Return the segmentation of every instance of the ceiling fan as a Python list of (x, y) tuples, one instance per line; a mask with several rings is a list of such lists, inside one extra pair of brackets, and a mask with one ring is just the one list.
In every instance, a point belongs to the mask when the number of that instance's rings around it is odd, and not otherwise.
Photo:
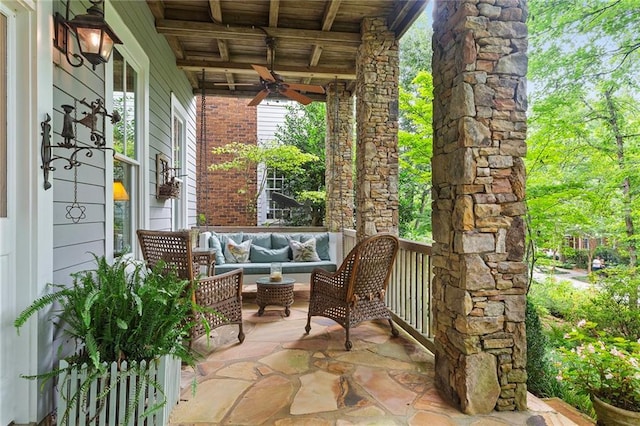
[(267, 47), (270, 54), (269, 68), (261, 65), (252, 64), (253, 69), (257, 72), (260, 78), (260, 85), (262, 88), (251, 101), (247, 106), (256, 106), (270, 94), (279, 94), (296, 101), (304, 105), (310, 104), (313, 100), (299, 91), (314, 93), (324, 94), (325, 90), (323, 86), (298, 83), (288, 83), (283, 80), (281, 76), (274, 72), (273, 67), (275, 52), (275, 39), (267, 36), (266, 41)]

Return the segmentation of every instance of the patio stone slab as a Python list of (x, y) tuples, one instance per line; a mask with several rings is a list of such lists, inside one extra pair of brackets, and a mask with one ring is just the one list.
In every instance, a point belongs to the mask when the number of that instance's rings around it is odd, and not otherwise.
[[(206, 422), (210, 424), (215, 424), (221, 422), (241, 394), (253, 384), (249, 381), (230, 379), (212, 379), (199, 384), (197, 388), (197, 395), (207, 395), (207, 398), (195, 397), (185, 402), (179, 404), (172, 412), (170, 418), (171, 422), (187, 422), (191, 423)], [(184, 392), (191, 393), (191, 389)]]
[(421, 411), (409, 418), (408, 424), (411, 426), (435, 425), (442, 426), (456, 426), (456, 423), (449, 417), (443, 414), (426, 411)]
[(322, 371), (316, 371), (316, 372), (306, 375), (300, 377), (301, 386), (299, 390), (296, 394), (291, 405), (290, 414), (294, 415), (309, 414), (337, 410), (338, 406), (338, 398), (341, 393), (340, 376)]
[(405, 415), (409, 407), (416, 397), (416, 393), (409, 390), (403, 387), (391, 378), (385, 370), (360, 366), (356, 370), (353, 375), (355, 381), (360, 385), (382, 405), (394, 415)]
[(219, 376), (240, 379), (252, 381), (257, 380), (258, 376), (255, 367), (255, 363), (249, 362), (239, 362), (220, 369), (215, 373)]
[(310, 355), (307, 351), (297, 350), (284, 350), (260, 359), (260, 362), (265, 364), (272, 368), (272, 369), (283, 373), (289, 375), (305, 373), (309, 368)]
[(272, 375), (261, 380), (252, 386), (240, 400), (229, 417), (228, 424), (239, 425), (257, 425), (262, 423), (266, 419), (270, 418), (289, 405), (293, 390), (293, 386), (291, 382), (285, 378), (276, 375)]

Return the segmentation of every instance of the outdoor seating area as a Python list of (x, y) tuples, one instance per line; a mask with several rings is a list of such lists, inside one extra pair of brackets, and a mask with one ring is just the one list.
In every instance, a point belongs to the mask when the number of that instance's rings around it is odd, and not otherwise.
[(215, 251), (215, 273), (220, 274), (239, 268), (243, 269), (245, 278), (244, 284), (253, 284), (262, 276), (269, 275), (271, 263), (276, 262), (281, 264), (283, 274), (300, 281), (308, 282), (311, 272), (317, 267), (331, 272), (335, 272), (339, 263), (336, 236), (321, 227), (298, 228), (294, 227), (204, 227), (193, 229), (199, 233), (199, 249)]

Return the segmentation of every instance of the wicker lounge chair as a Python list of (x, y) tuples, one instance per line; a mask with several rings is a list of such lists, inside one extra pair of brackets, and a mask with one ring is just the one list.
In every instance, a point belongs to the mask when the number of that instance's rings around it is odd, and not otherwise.
[[(189, 280), (194, 287), (193, 298), (198, 305), (207, 308), (203, 313), (196, 313), (196, 319), (204, 318), (208, 321), (210, 329), (229, 324), (237, 324), (239, 328), (238, 340), (242, 343), (244, 339), (241, 308), (242, 304), (242, 284), (243, 274), (241, 269), (234, 270), (224, 274), (204, 277), (199, 277), (199, 258), (193, 254), (189, 231), (166, 231), (138, 230), (137, 233), (145, 262), (149, 267), (153, 267), (161, 260), (166, 262), (167, 266), (175, 270), (180, 278)], [(191, 331), (191, 339), (194, 340), (206, 333), (204, 325), (199, 322)]]
[(397, 336), (398, 332), (391, 319), (391, 315), (385, 304), (384, 298), (391, 271), (398, 249), (398, 240), (395, 236), (387, 234), (380, 234), (368, 238), (362, 241), (349, 253), (336, 273), (332, 273), (319, 269), (314, 270), (311, 276), (310, 289), (310, 299), (307, 323), (305, 329), (308, 335), (310, 328), (311, 316), (322, 316), (332, 319), (345, 328), (346, 332), (345, 346), (348, 351), (353, 347), (349, 337), (349, 329), (364, 321), (376, 319), (388, 319), (393, 336)]

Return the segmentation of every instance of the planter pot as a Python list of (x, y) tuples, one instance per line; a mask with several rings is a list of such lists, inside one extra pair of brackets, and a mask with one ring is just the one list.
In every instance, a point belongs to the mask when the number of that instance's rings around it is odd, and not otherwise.
[(597, 415), (598, 425), (605, 426), (635, 426), (640, 425), (640, 412), (630, 411), (613, 406), (592, 395), (591, 399), (592, 399), (594, 409)]
[[(87, 384), (87, 365), (73, 366), (67, 370), (69, 366), (64, 360), (60, 360), (60, 368), (66, 370), (60, 374), (57, 387), (57, 413), (58, 425), (66, 425), (73, 426), (81, 424), (100, 426), (124, 424), (125, 415), (130, 399), (137, 398), (139, 402), (137, 407), (131, 414), (129, 424), (163, 426), (168, 423), (169, 414), (179, 400), (181, 361), (173, 356), (164, 356), (148, 363), (143, 360), (136, 368), (134, 363), (122, 362), (119, 367), (115, 362), (110, 365), (109, 373), (105, 376), (99, 377)], [(81, 385), (85, 386), (86, 392), (78, 392)]]

